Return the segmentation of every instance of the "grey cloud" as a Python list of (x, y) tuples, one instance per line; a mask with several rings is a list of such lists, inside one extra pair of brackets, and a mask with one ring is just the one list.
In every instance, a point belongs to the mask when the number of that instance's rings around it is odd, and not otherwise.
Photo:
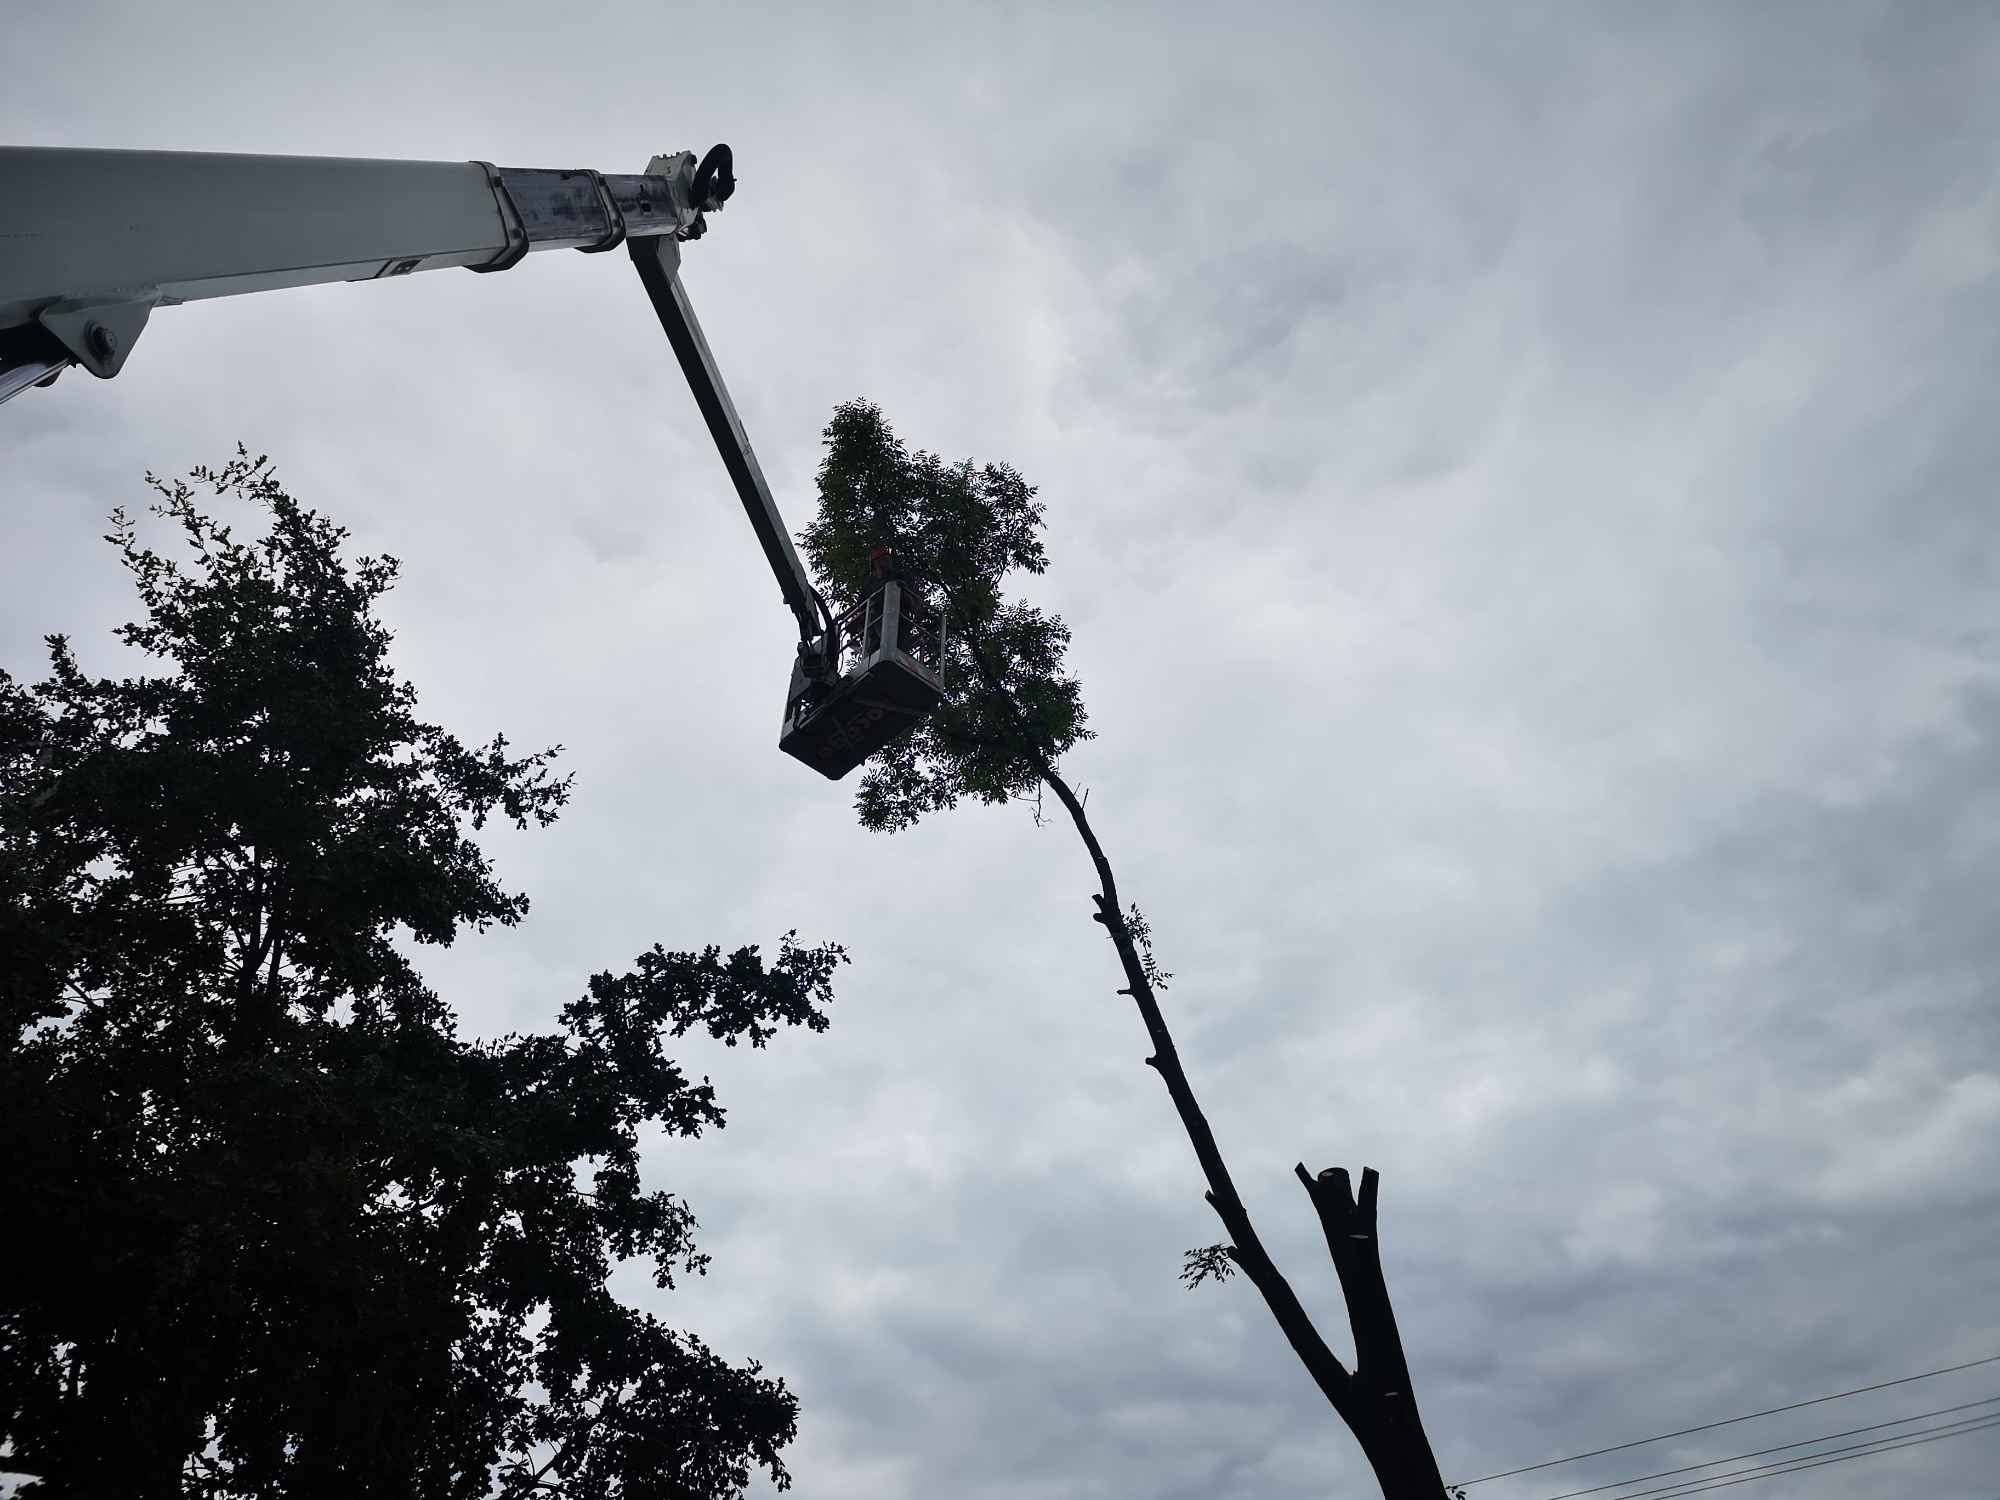
[[(1338, 1348), (1340, 1302), (1291, 1163), (1382, 1169), (1385, 1254), (1444, 1468), (1464, 1477), (2000, 1350), (1994, 1263), (1994, 627), (1990, 395), (1996, 286), (1994, 28), (1984, 6), (1273, 7), (1253, 18), (1204, 9), (550, 13), (525, 3), (467, 11), (34, 9), (0, 125), (12, 141), (488, 159), (621, 170), (668, 146), (731, 140), (745, 188), (688, 259), (687, 280), (780, 500), (800, 525), (832, 403), (873, 395), (913, 445), (1016, 463), (1048, 502), (1054, 568), (1027, 591), (1070, 619), (1098, 739), (1073, 758), (1128, 890), (1155, 922), (1181, 1047), (1262, 1232)], [(212, 460), (241, 437), (406, 574), (390, 615), (426, 713), (462, 732), (568, 744), (579, 796), (554, 830), (489, 838), (503, 873), (536, 901), (527, 925), (422, 957), (470, 1033), (545, 1026), (587, 975), (651, 944), (840, 939), (853, 949), (829, 1031), (748, 1056), (690, 1043), (731, 1113), (710, 1141), (659, 1144), (648, 1167), (700, 1214), (715, 1269), (669, 1298), (631, 1267), (620, 1290), (791, 1379), (805, 1405), (794, 1467), (807, 1496), (1286, 1496), (1357, 1490), (1365, 1469), (1244, 1283), (1183, 1291), (1179, 1252), (1220, 1237), (1086, 906), (1088, 870), (1064, 830), (980, 808), (884, 841), (772, 749), (789, 626), (657, 331), (618, 257), (541, 257), (513, 271), (163, 310), (117, 382), (75, 376), (0, 411), (6, 666), (32, 672), (42, 631), (66, 628), (103, 671), (131, 598), (95, 533), (143, 471)], [(1991, 1436), (1813, 1471), (1814, 1494), (1986, 1500)], [(1673, 1444), (1685, 1462), (1984, 1394), (1971, 1374)], [(1519, 1500), (1668, 1465), (1645, 1449), (1474, 1491)]]

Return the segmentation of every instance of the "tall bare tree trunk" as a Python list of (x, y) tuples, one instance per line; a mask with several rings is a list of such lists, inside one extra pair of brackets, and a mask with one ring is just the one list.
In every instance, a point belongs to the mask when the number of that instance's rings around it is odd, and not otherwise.
[[(1256, 1286), (1301, 1362), (1360, 1444), (1387, 1500), (1450, 1500), (1422, 1423), (1380, 1261), (1376, 1227), (1377, 1172), (1365, 1168), (1358, 1199), (1345, 1169), (1329, 1168), (1314, 1176), (1301, 1163), (1294, 1167), (1320, 1219), (1347, 1308), (1356, 1350), (1356, 1368), (1349, 1372), (1327, 1346), (1289, 1284), (1261, 1244), (1186, 1076), (1157, 1000), (1149, 969), (1119, 898), (1114, 872), (1079, 799), (1057, 770), (1030, 716), (1009, 692), (975, 629), (963, 636), (984, 686), (1010, 719), (1009, 746), (1032, 765), (1038, 777), (1065, 807), (1092, 861), (1099, 883), (1094, 915), (1113, 943), (1128, 984), (1118, 992), (1134, 999), (1154, 1050), (1145, 1060), (1163, 1079), (1210, 1187), (1205, 1196), (1231, 1236), (1227, 1256)], [(955, 597), (950, 603), (960, 618), (973, 618)]]
[(1421, 1420), (1380, 1260), (1376, 1207), (1379, 1173), (1364, 1168), (1358, 1199), (1345, 1169), (1331, 1168), (1312, 1176), (1302, 1163), (1294, 1167), (1319, 1217), (1346, 1305), (1356, 1349), (1356, 1368), (1350, 1373), (1328, 1347), (1256, 1234), (1185, 1074), (1118, 895), (1114, 873), (1079, 800), (1044, 755), (1034, 755), (1040, 777), (1066, 808), (1092, 859), (1100, 883), (1093, 919), (1103, 925), (1117, 952), (1128, 985), (1119, 992), (1133, 998), (1155, 1050), (1145, 1061), (1162, 1077), (1210, 1186), (1206, 1196), (1230, 1235), (1229, 1256), (1259, 1290), (1301, 1362), (1359, 1442), (1387, 1500), (1446, 1500), (1445, 1487)]

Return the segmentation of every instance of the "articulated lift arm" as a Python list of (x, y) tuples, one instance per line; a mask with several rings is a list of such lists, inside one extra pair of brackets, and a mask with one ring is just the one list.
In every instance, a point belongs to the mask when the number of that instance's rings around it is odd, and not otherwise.
[(681, 239), (697, 238), (734, 189), (730, 152), (719, 145), (699, 165), (691, 152), (657, 156), (642, 175), (609, 176), (592, 171), (496, 168), (488, 164), (162, 152), (0, 148), (0, 402), (77, 364), (105, 379), (119, 372), (155, 307), (220, 296), (337, 281), (381, 279), (446, 267), (504, 271), (532, 251), (562, 248), (601, 252), (626, 243), (805, 640), (818, 640), (827, 626), (677, 275)]
[[(0, 403), (76, 364), (103, 379), (119, 373), (155, 308), (228, 295), (329, 282), (381, 279), (452, 266), (487, 272), (509, 269), (532, 251), (563, 248), (599, 253), (626, 244), (801, 634), (787, 707), (786, 748), (806, 759), (792, 735), (822, 697), (838, 692), (842, 652), (837, 625), (803, 569), (677, 274), (681, 241), (698, 238), (735, 188), (729, 149), (716, 145), (700, 163), (690, 151), (656, 156), (642, 175), (503, 168), (486, 164), (194, 153), (0, 147)], [(808, 760), (831, 776), (840, 757), (827, 753)]]
[(833, 621), (802, 566), (677, 273), (681, 250), (675, 238), (663, 236), (628, 244), (629, 253), (677, 357), (787, 603), (800, 624), (802, 645), (812, 649), (833, 627)]
[(170, 152), (0, 148), (0, 371), (0, 395), (20, 390), (24, 366), (39, 361), (45, 376), (73, 362), (105, 379), (118, 373), (153, 308), (206, 298), (328, 282), (379, 279), (456, 265), (486, 272), (509, 268), (534, 249), (611, 249), (625, 239), (699, 234), (704, 210), (719, 206), (730, 185), (726, 147), (711, 153), (705, 177), (690, 152), (656, 157), (643, 175), (609, 176), (590, 171), (539, 171), (460, 163)]

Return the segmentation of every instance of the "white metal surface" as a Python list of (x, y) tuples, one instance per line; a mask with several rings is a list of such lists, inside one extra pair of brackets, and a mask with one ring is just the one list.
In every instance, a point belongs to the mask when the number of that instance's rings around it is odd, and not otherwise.
[(505, 266), (532, 249), (609, 248), (623, 239), (672, 235), (693, 225), (700, 214), (690, 199), (696, 164), (691, 152), (655, 158), (661, 171), (608, 177), (586, 170), (495, 168), (485, 163), (42, 148), (0, 147), (0, 330), (31, 324), (49, 303), (139, 301), (157, 305), (294, 286), (408, 274), (437, 268)]
[(164, 303), (445, 266), (467, 266), (492, 261), (508, 247), (507, 228), (484, 169), (478, 164), (192, 153), (0, 148), (0, 329), (29, 323), (49, 301), (115, 300), (131, 294)]

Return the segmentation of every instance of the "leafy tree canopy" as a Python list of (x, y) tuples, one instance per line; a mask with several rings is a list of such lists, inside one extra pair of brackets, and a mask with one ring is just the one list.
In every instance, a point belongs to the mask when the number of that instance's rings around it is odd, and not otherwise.
[(9, 1205), (0, 1293), (0, 1466), (40, 1474), (46, 1495), (619, 1495), (641, 1500), (740, 1494), (754, 1466), (789, 1485), (779, 1451), (795, 1436), (796, 1400), (784, 1385), (613, 1299), (605, 1278), (619, 1259), (648, 1258), (661, 1288), (705, 1267), (686, 1203), (641, 1185), (636, 1136), (648, 1122), (687, 1138), (724, 1122), (711, 1085), (686, 1077), (664, 1044), (693, 1030), (761, 1047), (782, 1024), (825, 1030), (838, 946), (669, 952), (654, 946), (627, 972), (594, 974), (553, 1033), (468, 1042), (393, 939), (436, 945), (524, 917), (527, 898), (504, 891), (470, 833), (492, 817), (547, 826), (570, 794), (548, 751), (516, 756), (503, 736), (475, 749), (420, 718), (373, 608), (398, 575), (392, 558), (342, 559), (343, 531), (286, 495), (266, 464), (239, 454), (191, 479), (262, 510), (269, 530), (251, 543), (199, 512), (190, 483), (147, 478), (192, 555), (186, 566), (147, 548), (122, 511), (109, 537), (137, 585), (146, 616), (119, 634), (164, 669), (118, 680), (86, 676), (62, 636), (49, 636), (50, 677), (29, 687), (0, 671), (0, 1201)]
[(822, 592), (848, 605), (861, 593), (871, 549), (888, 546), (921, 589), (937, 591), (947, 607), (951, 642), (945, 668), (946, 700), (939, 710), (909, 735), (872, 758), (861, 784), (856, 806), (864, 826), (894, 832), (967, 797), (995, 805), (1031, 794), (1052, 764), (1075, 743), (1090, 738), (1078, 682), (1065, 673), (1069, 631), (1060, 618), (1002, 595), (1009, 574), (1044, 572), (1043, 508), (1020, 475), (1006, 464), (947, 464), (933, 453), (906, 450), (875, 405), (857, 400), (838, 407), (824, 435), (826, 452), (819, 472), (820, 511), (800, 539)]

